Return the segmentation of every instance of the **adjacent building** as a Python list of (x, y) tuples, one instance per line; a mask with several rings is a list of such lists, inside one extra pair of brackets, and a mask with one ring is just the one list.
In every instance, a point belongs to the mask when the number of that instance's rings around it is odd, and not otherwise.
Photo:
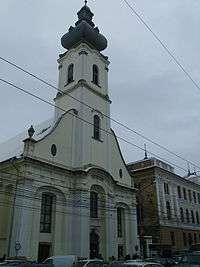
[(58, 58), (59, 80), (58, 90), (55, 100), (55, 112), (52, 118), (37, 126), (32, 126), (25, 132), (0, 146), (0, 252), (9, 256), (25, 256), (29, 259), (41, 261), (51, 255), (61, 255), (74, 254), (80, 257), (92, 258), (102, 256), (105, 260), (110, 257), (121, 258), (128, 254), (132, 255), (138, 252), (138, 248), (136, 208), (136, 191), (132, 183), (132, 179), (122, 156), (116, 136), (110, 127), (110, 101), (108, 87), (109, 58), (101, 53), (107, 46), (107, 41), (93, 22), (93, 14), (87, 5), (84, 5), (78, 13), (78, 20), (61, 39), (62, 46), (67, 50)]
[[(152, 254), (168, 255), (172, 253), (178, 253), (185, 250), (188, 250), (191, 245), (200, 241), (200, 181), (198, 176), (189, 174), (187, 177), (182, 177), (176, 174), (173, 167), (166, 163), (155, 158), (146, 158), (143, 160), (128, 164), (128, 168), (131, 173), (133, 181), (138, 190), (137, 196), (138, 204), (138, 228), (142, 253), (143, 253), (145, 257), (150, 248)], [(149, 237), (152, 237), (152, 244), (148, 244)]]

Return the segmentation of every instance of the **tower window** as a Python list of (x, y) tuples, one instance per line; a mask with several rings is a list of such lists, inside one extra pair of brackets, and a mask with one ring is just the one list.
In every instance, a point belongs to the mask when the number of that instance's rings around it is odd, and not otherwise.
[(98, 218), (98, 193), (93, 191), (90, 193), (90, 217), (93, 218)]
[(100, 119), (98, 115), (94, 115), (94, 124), (93, 122), (94, 128), (94, 134), (93, 132), (94, 136), (93, 135), (94, 139), (99, 140), (100, 140), (100, 129), (101, 123)]
[(74, 72), (73, 74), (74, 70), (74, 65), (72, 64), (70, 64), (68, 68), (67, 80), (67, 84), (71, 83), (72, 81), (73, 83), (73, 78)]
[(42, 194), (41, 210), (40, 225), (40, 232), (43, 233), (51, 233), (52, 214), (53, 196), (49, 194)]
[(95, 83), (97, 86), (99, 83), (99, 71), (97, 66), (95, 65), (93, 65), (93, 81), (92, 79), (93, 83)]

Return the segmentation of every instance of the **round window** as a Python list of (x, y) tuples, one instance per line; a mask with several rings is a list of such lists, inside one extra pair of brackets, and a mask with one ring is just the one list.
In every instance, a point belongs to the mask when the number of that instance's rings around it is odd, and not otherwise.
[(51, 154), (54, 156), (56, 156), (57, 152), (57, 148), (55, 144), (54, 143), (51, 147)]

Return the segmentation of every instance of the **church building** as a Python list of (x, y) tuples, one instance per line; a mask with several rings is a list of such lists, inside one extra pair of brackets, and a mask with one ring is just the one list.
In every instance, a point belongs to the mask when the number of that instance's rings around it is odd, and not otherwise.
[(70, 27), (68, 31), (61, 39), (62, 46), (66, 49), (65, 53), (59, 56), (58, 63), (59, 77), (57, 94), (55, 98), (55, 111), (52, 118), (37, 126), (31, 126), (28, 130), (0, 146), (0, 252), (9, 256), (24, 256), (31, 260), (37, 260), (41, 261), (52, 255), (75, 255), (86, 258), (93, 258), (101, 256), (106, 260), (113, 256), (117, 259), (123, 257), (128, 254), (132, 255), (138, 252), (137, 222), (136, 215), (136, 191), (122, 155), (117, 139), (110, 125), (110, 107), (111, 103), (108, 90), (108, 58), (101, 53), (107, 46), (107, 41), (93, 22), (93, 14), (86, 3), (77, 14), (78, 19), (74, 27)]

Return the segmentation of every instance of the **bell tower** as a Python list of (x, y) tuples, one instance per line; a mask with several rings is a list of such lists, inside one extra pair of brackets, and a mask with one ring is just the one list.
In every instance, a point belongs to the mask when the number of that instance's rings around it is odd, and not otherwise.
[[(61, 108), (61, 109), (68, 110), (72, 108), (80, 112), (83, 108), (82, 104), (70, 98), (69, 94), (73, 97), (93, 107), (101, 113), (110, 113), (109, 108), (110, 102), (108, 94), (108, 67), (109, 63), (108, 58), (100, 52), (107, 48), (107, 40), (100, 32), (93, 22), (93, 14), (87, 5), (87, 1), (85, 1), (85, 5), (77, 12), (78, 20), (75, 25), (70, 27), (67, 33), (62, 36), (61, 41), (62, 46), (67, 50), (65, 53), (61, 54), (58, 60), (59, 76), (59, 91), (55, 99), (55, 104)], [(59, 118), (63, 111), (56, 109), (55, 114), (56, 118)]]

